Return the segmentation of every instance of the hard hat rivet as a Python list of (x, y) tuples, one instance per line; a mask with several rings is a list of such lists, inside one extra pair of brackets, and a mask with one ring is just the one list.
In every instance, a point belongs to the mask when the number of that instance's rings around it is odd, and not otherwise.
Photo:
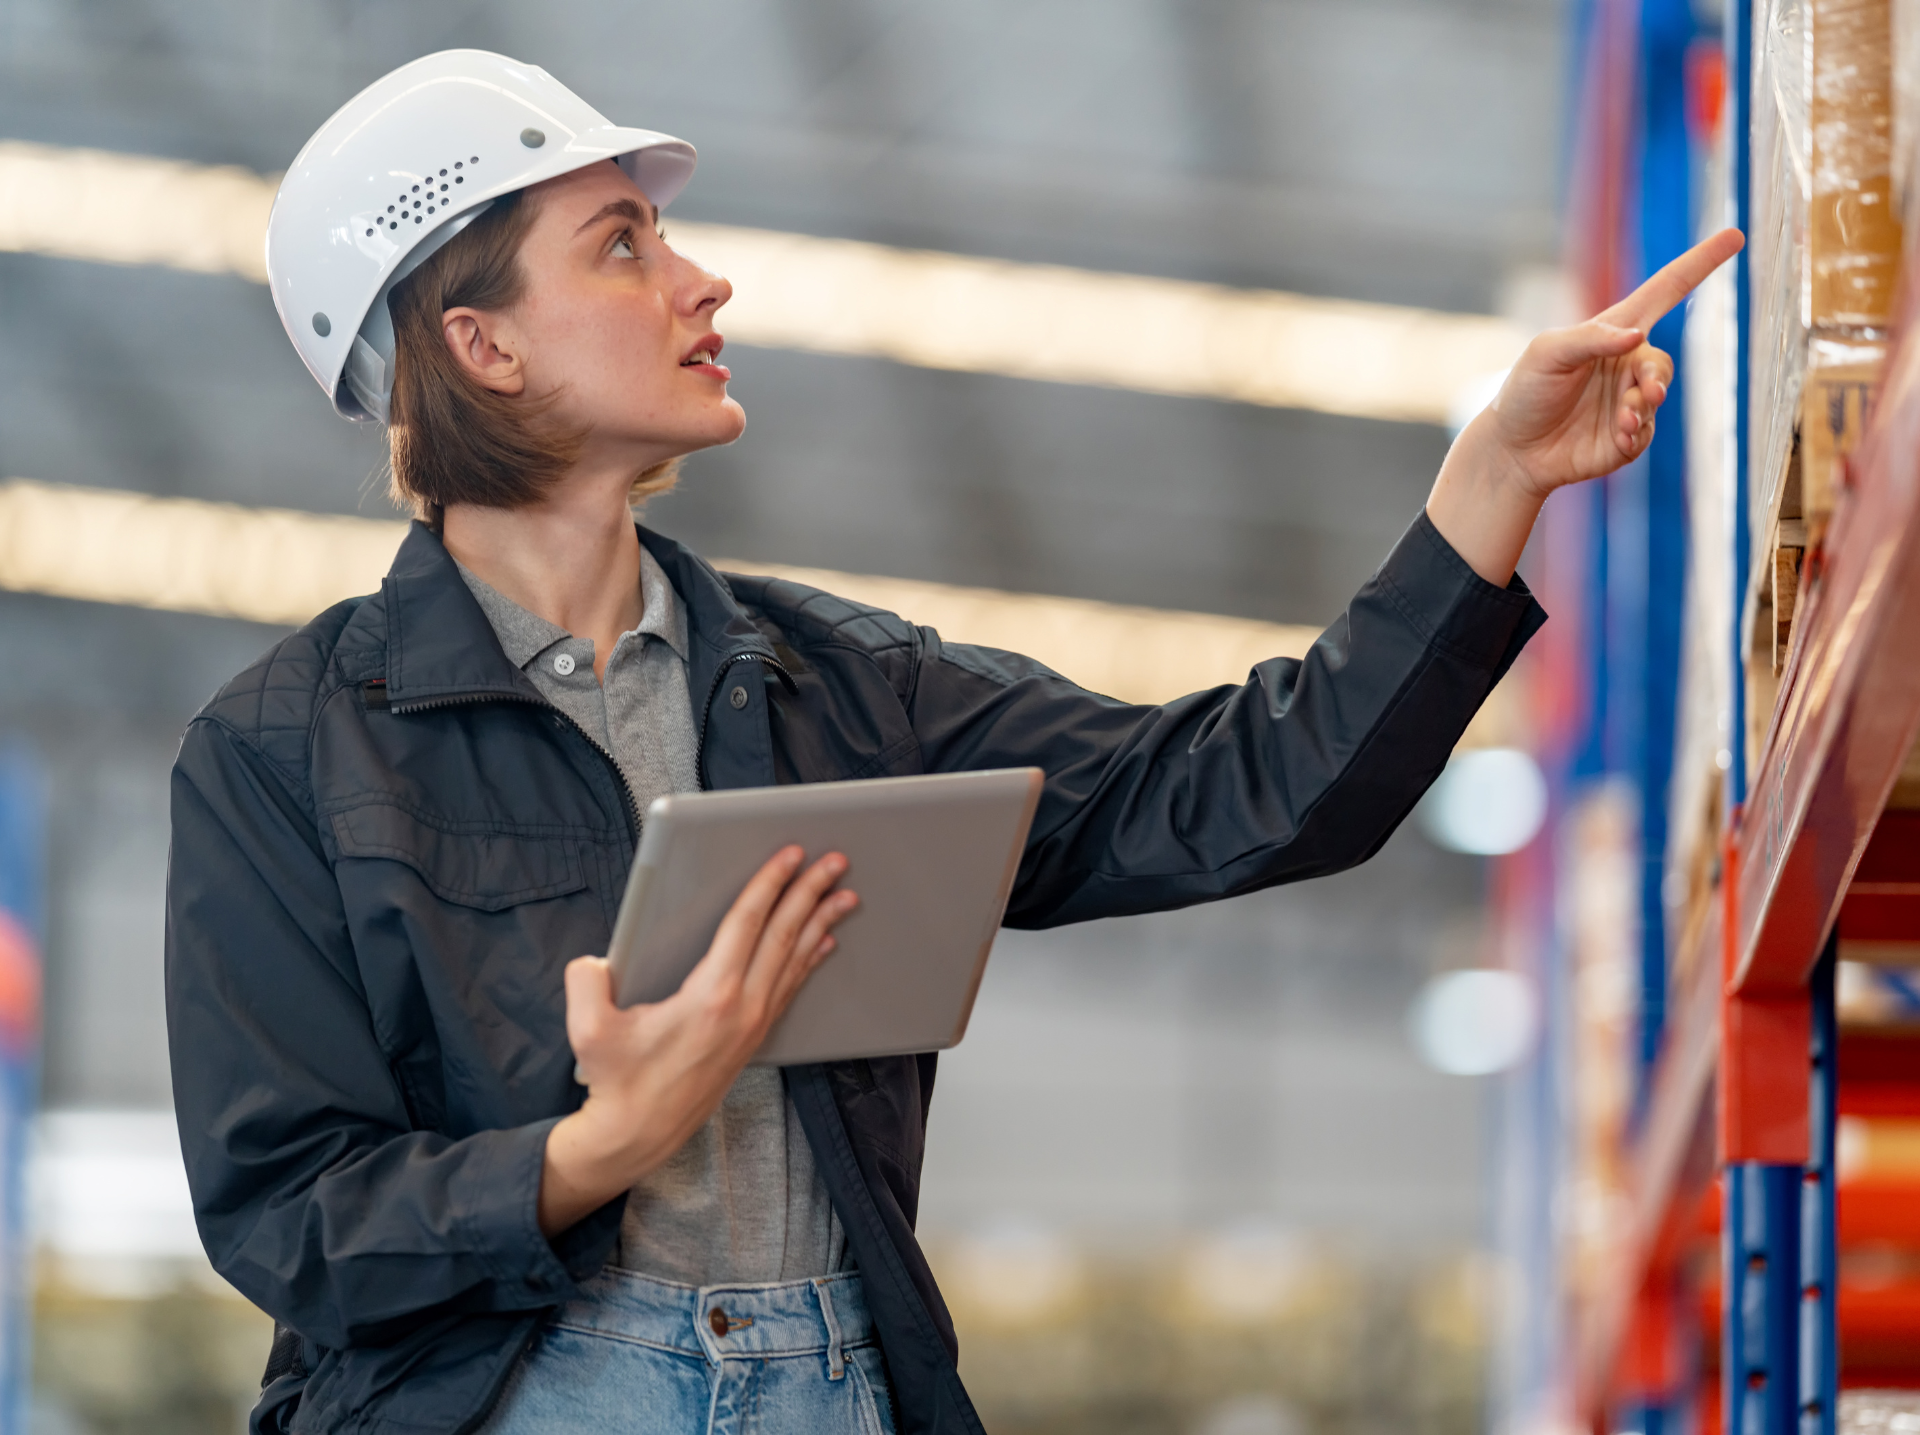
[(323, 338), (329, 336), (331, 331), (331, 323), (327, 315), (322, 312), (316, 312), (312, 317), (312, 326), (316, 333)]
[(526, 148), (535, 149), (542, 147), (546, 141), (546, 137), (543, 132), (535, 128), (526, 128), (519, 134), (520, 141)]

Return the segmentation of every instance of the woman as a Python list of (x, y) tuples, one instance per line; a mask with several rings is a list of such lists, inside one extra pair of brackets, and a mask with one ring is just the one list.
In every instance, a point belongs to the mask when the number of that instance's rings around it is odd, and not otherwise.
[(944, 1306), (912, 1234), (932, 1056), (764, 1071), (745, 1064), (852, 908), (840, 858), (781, 853), (747, 886), (704, 960), (673, 999), (621, 1011), (611, 1000), (603, 951), (647, 800), (661, 792), (1034, 764), (1048, 777), (1007, 920), (1027, 928), (1174, 907), (1348, 867), (1376, 851), (1441, 767), (1475, 709), (1544, 617), (1512, 572), (1548, 491), (1614, 469), (1645, 449), (1672, 370), (1644, 333), (1740, 243), (1717, 235), (1599, 320), (1541, 336), (1448, 455), (1423, 514), (1308, 657), (1262, 662), (1245, 683), (1149, 708), (1104, 699), (1017, 655), (947, 643), (931, 630), (784, 581), (723, 575), (631, 517), (630, 502), (669, 481), (675, 459), (741, 434), (715, 323), (731, 288), (667, 246), (657, 216), (692, 170), (692, 150), (669, 137), (613, 127), (541, 71), (480, 52), (447, 52), (396, 71), (330, 119), (289, 171), (269, 231), (271, 282), (287, 330), (342, 413), (389, 420), (395, 490), (419, 513), (380, 592), (330, 609), (237, 678), (192, 721), (175, 770), (167, 980), (176, 1100), (200, 1229), (215, 1267), (281, 1323), (256, 1429), (975, 1431)]

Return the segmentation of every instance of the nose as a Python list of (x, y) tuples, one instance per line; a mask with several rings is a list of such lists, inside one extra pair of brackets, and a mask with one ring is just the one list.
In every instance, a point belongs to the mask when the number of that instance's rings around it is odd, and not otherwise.
[(690, 315), (715, 312), (729, 301), (733, 294), (733, 286), (724, 276), (707, 270), (696, 261), (685, 256), (679, 256), (685, 272), (680, 288), (681, 308)]

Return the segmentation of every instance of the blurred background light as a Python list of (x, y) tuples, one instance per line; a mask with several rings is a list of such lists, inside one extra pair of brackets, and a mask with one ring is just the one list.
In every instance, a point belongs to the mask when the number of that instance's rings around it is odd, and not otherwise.
[(1183, 1294), (1193, 1314), (1204, 1322), (1221, 1323), (1273, 1319), (1296, 1305), (1312, 1272), (1310, 1253), (1302, 1235), (1269, 1221), (1255, 1219), (1233, 1222), (1195, 1242), (1183, 1263)]
[(1533, 990), (1522, 977), (1504, 970), (1473, 969), (1443, 973), (1432, 979), (1417, 997), (1410, 1014), (1411, 1035), (1422, 1058), (1436, 1070), (1450, 1075), (1485, 1075), (1505, 1070), (1520, 1060), (1530, 1048), (1537, 1030), (1538, 1010)]
[(1474, 377), (1456, 390), (1449, 406), (1447, 425), (1450, 434), (1456, 437), (1497, 397), (1511, 371), (1510, 367)]
[[(16, 480), (0, 481), (0, 589), (269, 623), (298, 624), (347, 597), (377, 590), (407, 527), (404, 523)], [(1276, 656), (1302, 656), (1319, 634), (1311, 628), (1214, 615), (1170, 611), (718, 557), (722, 569), (784, 577), (896, 612), (935, 627), (952, 640), (1020, 651), (1046, 663), (1093, 690), (1134, 702), (1158, 702), (1218, 684), (1243, 682), (1252, 665)]]
[[(668, 232), (674, 245), (732, 279), (737, 290), (725, 317), (729, 338), (766, 347), (881, 357), (921, 367), (1204, 397), (1378, 419), (1434, 423), (1447, 421), (1464, 383), (1511, 362), (1529, 337), (1506, 319), (968, 256), (675, 219)], [(264, 229), (278, 177), (103, 151), (0, 142), (0, 250), (240, 275), (264, 283)]]
[(167, 1284), (155, 1270), (184, 1262), (200, 1268), (207, 1266), (195, 1222), (176, 1126), (170, 1112), (149, 1110), (71, 1109), (43, 1113), (36, 1123), (30, 1166), (29, 1203), (37, 1242), (47, 1253), (82, 1272), (91, 1288), (106, 1281), (116, 1290)]
[(1456, 755), (1422, 801), (1419, 810), (1422, 827), (1435, 842), (1449, 850), (1478, 855), (1496, 855), (1517, 851), (1531, 841), (1546, 818), (1548, 796), (1545, 779), (1531, 755), (1516, 748), (1492, 747)]
[[(345, 598), (377, 590), (407, 526), (403, 523), (13, 479), (0, 480), (0, 590), (287, 625), (300, 623)], [(1302, 657), (1320, 634), (1312, 627), (1038, 594), (1027, 594), (720, 556), (712, 560), (722, 570), (779, 576), (906, 616), (937, 629), (950, 640), (1024, 652), (1094, 691), (1131, 702), (1155, 703), (1222, 684), (1243, 682), (1254, 665), (1274, 657)], [(1513, 695), (1501, 687), (1492, 694), (1463, 741), (1466, 747), (1482, 746), (1513, 727)]]
[(1298, 1435), (1303, 1428), (1301, 1417), (1288, 1403), (1275, 1397), (1262, 1395), (1245, 1395), (1226, 1398), (1204, 1414), (1196, 1428), (1196, 1435)]
[(1005, 1329), (1037, 1325), (1061, 1313), (1082, 1294), (1083, 1274), (1080, 1256), (1062, 1236), (1047, 1224), (1026, 1217), (1007, 1216), (981, 1223), (955, 1247), (942, 1280), (953, 1285), (955, 1299), (965, 1303), (991, 1324)]

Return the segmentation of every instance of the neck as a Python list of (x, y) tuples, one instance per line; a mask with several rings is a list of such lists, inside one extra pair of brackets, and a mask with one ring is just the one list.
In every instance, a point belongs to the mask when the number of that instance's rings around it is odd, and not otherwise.
[(596, 674), (604, 679), (605, 665), (620, 635), (638, 626), (643, 612), (640, 585), (640, 547), (627, 499), (631, 475), (610, 475), (597, 481), (576, 473), (561, 479), (539, 503), (510, 510), (466, 504), (449, 505), (444, 511), (443, 536), (448, 552), (483, 581), (528, 610), (594, 644)]

